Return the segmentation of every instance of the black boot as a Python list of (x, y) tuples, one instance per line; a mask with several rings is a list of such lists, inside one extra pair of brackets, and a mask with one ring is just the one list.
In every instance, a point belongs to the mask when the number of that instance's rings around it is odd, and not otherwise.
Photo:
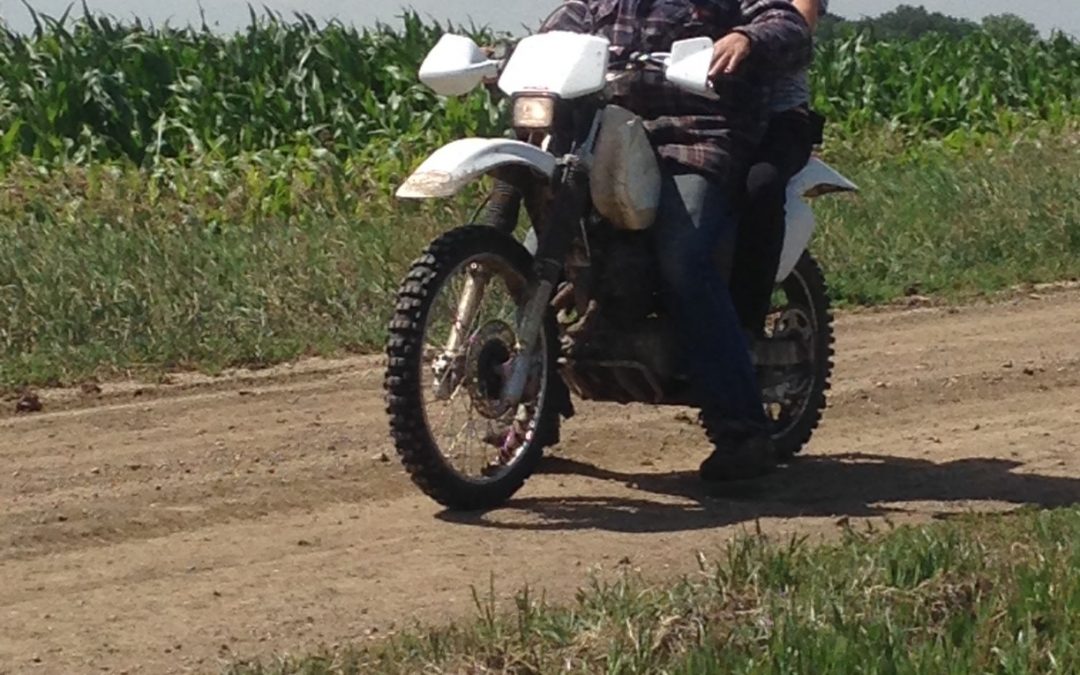
[(724, 482), (746, 480), (762, 477), (774, 471), (777, 465), (777, 453), (771, 436), (767, 431), (745, 426), (720, 423), (709, 424), (708, 415), (703, 414), (702, 417), (708, 436), (714, 447), (713, 453), (702, 463), (699, 471), (702, 480), (710, 482)]
[(561, 377), (556, 376), (551, 378), (549, 395), (552, 403), (558, 411), (551, 422), (537, 429), (537, 440), (544, 448), (551, 448), (557, 446), (561, 441), (560, 432), (562, 419), (569, 419), (574, 416), (575, 411), (569, 389)]

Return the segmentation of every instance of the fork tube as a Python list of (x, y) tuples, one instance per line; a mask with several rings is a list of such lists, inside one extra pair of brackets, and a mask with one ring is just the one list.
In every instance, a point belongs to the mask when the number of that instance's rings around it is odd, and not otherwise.
[(522, 200), (521, 194), (515, 186), (508, 182), (496, 179), (484, 217), (485, 224), (511, 235), (517, 226)]
[(554, 284), (546, 280), (542, 280), (537, 285), (525, 308), (519, 330), (518, 356), (514, 361), (510, 376), (505, 386), (503, 402), (512, 407), (518, 405), (523, 397), (532, 365), (532, 358), (538, 345), (542, 342), (543, 324), (554, 289)]
[(518, 353), (503, 392), (502, 403), (512, 408), (521, 402), (528, 380), (536, 348), (542, 341), (545, 320), (555, 289), (561, 278), (567, 253), (571, 246), (586, 203), (587, 191), (587, 172), (574, 160), (566, 166), (562, 185), (547, 216), (541, 233), (534, 264), (535, 284), (520, 320), (518, 334)]
[(447, 355), (455, 355), (461, 348), (468, 330), (474, 322), (490, 277), (477, 263), (472, 263), (459, 302), (458, 307), (445, 350)]

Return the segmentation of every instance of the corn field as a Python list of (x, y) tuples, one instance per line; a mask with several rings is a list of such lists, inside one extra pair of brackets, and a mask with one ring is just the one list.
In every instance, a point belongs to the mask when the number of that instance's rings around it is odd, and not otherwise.
[[(26, 37), (0, 28), (0, 163), (23, 155), (42, 162), (127, 159), (145, 166), (160, 158), (227, 157), (260, 150), (319, 151), (356, 158), (377, 146), (379, 156), (410, 155), (457, 135), (499, 133), (502, 111), (483, 92), (461, 100), (440, 100), (415, 80), (417, 66), (444, 28), (408, 15), (397, 28), (360, 29), (300, 16), (291, 21), (253, 15), (248, 30), (224, 36), (203, 28), (149, 28), (88, 14), (71, 23), (39, 16), (36, 33)], [(944, 135), (954, 131), (993, 131), (1008, 123), (1033, 119), (1055, 122), (1080, 113), (1080, 44), (1061, 36), (1039, 44), (1001, 44), (982, 34), (958, 41), (930, 37), (914, 43), (870, 43), (863, 36), (821, 44), (814, 74), (817, 107), (835, 124), (849, 130), (884, 124), (922, 135)]]
[(124, 157), (141, 164), (159, 157), (228, 156), (265, 149), (326, 148), (343, 155), (354, 154), (380, 139), (380, 148), (434, 143), (450, 134), (495, 133), (499, 112), (481, 97), (441, 102), (415, 79), (416, 68), (442, 30), (411, 15), (400, 29), (359, 30), (338, 24), (319, 26), (312, 18), (301, 16), (294, 22), (254, 16), (249, 30), (225, 37), (205, 29), (148, 29), (87, 14), (72, 25), (40, 17), (39, 30), (30, 38), (5, 31), (0, 35), (0, 161), (20, 154), (42, 160), (103, 160)]
[(1080, 44), (1062, 35), (1037, 43), (1000, 41), (982, 32), (957, 40), (932, 35), (914, 42), (872, 42), (864, 35), (819, 44), (812, 80), (816, 108), (834, 122), (850, 130), (882, 123), (922, 136), (940, 136), (956, 131), (1005, 131), (1008, 125), (1035, 119), (1059, 124), (1080, 113)]

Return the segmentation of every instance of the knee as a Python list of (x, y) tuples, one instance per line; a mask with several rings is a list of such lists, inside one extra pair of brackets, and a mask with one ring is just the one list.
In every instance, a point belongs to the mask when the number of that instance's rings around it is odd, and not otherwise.
[(714, 266), (716, 265), (713, 247), (707, 246), (693, 238), (687, 238), (679, 241), (671, 241), (660, 247), (659, 254), (659, 266), (662, 277), (669, 291), (681, 297), (692, 295), (699, 290), (710, 275), (715, 273)]
[(747, 194), (753, 200), (767, 199), (772, 200), (786, 192), (786, 183), (778, 167), (770, 163), (758, 163), (751, 168), (747, 179)]

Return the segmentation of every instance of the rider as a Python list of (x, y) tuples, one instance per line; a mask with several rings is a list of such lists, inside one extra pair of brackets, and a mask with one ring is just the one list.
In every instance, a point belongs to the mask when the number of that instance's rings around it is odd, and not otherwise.
[[(748, 177), (748, 190), (739, 230), (736, 256), (732, 268), (732, 296), (745, 330), (752, 335), (761, 335), (771, 304), (771, 298), (783, 249), (786, 219), (785, 206), (787, 186), (790, 180), (807, 165), (815, 144), (821, 141), (823, 120), (809, 109), (810, 93), (808, 70), (786, 75), (772, 85), (769, 103), (770, 118), (768, 128)], [(827, 12), (828, 0), (791, 0), (814, 32), (820, 18)]]
[(642, 116), (664, 168), (661, 202), (653, 231), (659, 260), (674, 316), (680, 326), (689, 368), (702, 405), (702, 416), (715, 449), (700, 469), (704, 480), (731, 480), (758, 477), (775, 467), (775, 455), (748, 347), (724, 279), (712, 254), (723, 245), (730, 251), (737, 233), (732, 203), (764, 131), (767, 85), (778, 76), (805, 66), (810, 60), (810, 34), (806, 21), (788, 0), (568, 0), (545, 24), (543, 30), (561, 30), (604, 35), (617, 53), (668, 51), (675, 40), (705, 36), (715, 39), (712, 73), (717, 98), (711, 99), (686, 93), (661, 80), (643, 80), (617, 102)]

